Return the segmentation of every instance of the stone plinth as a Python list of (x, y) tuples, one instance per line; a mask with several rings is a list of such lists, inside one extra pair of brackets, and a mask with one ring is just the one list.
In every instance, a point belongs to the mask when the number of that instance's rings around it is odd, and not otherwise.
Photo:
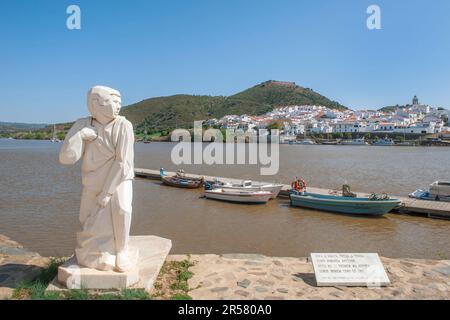
[(162, 238), (155, 236), (130, 236), (129, 248), (133, 248), (135, 254), (139, 253), (138, 258), (137, 267), (129, 272), (123, 273), (112, 271), (101, 271), (77, 265), (75, 257), (70, 258), (64, 265), (59, 267), (57, 279), (56, 278), (47, 290), (70, 289), (77, 289), (81, 288), (88, 289), (113, 289), (136, 288), (141, 288), (150, 291), (169, 252), (172, 245), (171, 240)]

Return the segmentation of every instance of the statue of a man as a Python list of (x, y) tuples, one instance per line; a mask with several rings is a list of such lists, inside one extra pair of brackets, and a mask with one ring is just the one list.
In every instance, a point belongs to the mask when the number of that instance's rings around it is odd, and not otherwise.
[(101, 86), (95, 86), (88, 91), (87, 102), (91, 117), (78, 119), (68, 133), (61, 149), (59, 158), (62, 164), (73, 164), (83, 157), (82, 170), (82, 182), (83, 186), (79, 217), (82, 225), (82, 231), (77, 234), (76, 258), (79, 265), (100, 270), (113, 270), (121, 272), (125, 272), (136, 266), (137, 254), (131, 254), (128, 247), (132, 208), (132, 181), (134, 177), (134, 136), (132, 124), (119, 114), (121, 106), (121, 94), (116, 90)]

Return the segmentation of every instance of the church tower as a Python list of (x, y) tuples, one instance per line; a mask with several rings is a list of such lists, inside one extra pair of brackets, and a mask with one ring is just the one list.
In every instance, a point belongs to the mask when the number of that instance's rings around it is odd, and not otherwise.
[(419, 105), (419, 101), (416, 95), (414, 95), (412, 102), (413, 105)]

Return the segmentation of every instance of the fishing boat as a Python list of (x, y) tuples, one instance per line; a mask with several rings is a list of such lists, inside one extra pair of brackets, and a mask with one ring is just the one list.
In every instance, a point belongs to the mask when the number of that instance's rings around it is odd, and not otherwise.
[(423, 200), (442, 201), (450, 202), (450, 181), (435, 181), (430, 185), (428, 190), (419, 189), (410, 194), (409, 193), (409, 197)]
[(341, 141), (341, 144), (344, 145), (368, 145), (364, 138), (357, 138), (359, 139), (345, 140)]
[(245, 180), (241, 183), (232, 183), (226, 182), (216, 181), (208, 187), (206, 182), (204, 187), (210, 189), (219, 188), (236, 190), (249, 191), (267, 191), (272, 193), (271, 199), (275, 199), (277, 197), (283, 186), (283, 185), (279, 184), (265, 183), (256, 183), (251, 180)]
[(192, 189), (201, 187), (203, 185), (204, 181), (203, 177), (201, 178), (197, 178), (187, 177), (182, 170), (177, 171), (176, 175), (172, 176), (168, 176), (163, 168), (160, 169), (160, 174), (161, 180), (164, 184), (175, 187)]
[(339, 142), (336, 140), (325, 140), (321, 142), (321, 144), (326, 145), (337, 145)]
[(215, 188), (210, 190), (205, 189), (204, 194), (205, 198), (224, 201), (240, 203), (257, 203), (261, 204), (263, 203), (267, 203), (272, 196), (273, 196), (271, 192), (267, 191), (246, 191), (234, 189), (219, 188)]
[(290, 195), (290, 201), (292, 206), (302, 207), (324, 211), (358, 215), (381, 216), (387, 213), (399, 205), (401, 201), (397, 199), (393, 199), (385, 196), (372, 195), (368, 197), (348, 197), (333, 195), (327, 195), (305, 192), (300, 193), (293, 191)]
[(296, 144), (303, 145), (314, 145), (316, 144), (313, 140), (309, 139), (302, 139), (304, 140), (300, 140), (296, 142)]
[(382, 139), (380, 139), (378, 140), (373, 142), (372, 145), (377, 146), (391, 146), (395, 145), (394, 140), (386, 137)]
[(415, 146), (415, 143), (413, 142), (407, 141), (403, 141), (405, 142), (401, 142), (394, 144), (397, 146)]

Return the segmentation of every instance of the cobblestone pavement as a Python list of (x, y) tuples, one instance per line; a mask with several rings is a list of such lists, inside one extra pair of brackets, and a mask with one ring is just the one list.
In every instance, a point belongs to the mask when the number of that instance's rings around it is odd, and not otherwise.
[[(252, 254), (224, 254), (222, 255), (192, 255), (191, 260), (196, 262), (195, 266), (189, 269), (195, 274), (188, 282), (189, 286), (192, 290), (189, 294), (195, 299), (313, 299), (318, 300), (327, 299), (450, 299), (450, 260), (399, 259), (381, 258), (391, 282), (391, 286), (380, 288), (354, 287), (317, 287), (311, 263), (305, 258), (275, 258)], [(171, 259), (184, 260), (187, 256), (171, 256)]]
[(10, 297), (15, 287), (17, 287), (20, 283), (34, 279), (47, 264), (50, 259), (42, 257), (38, 254), (24, 249), (21, 245), (5, 236), (0, 235), (0, 299), (6, 299)]
[[(305, 258), (277, 258), (254, 254), (225, 254), (221, 255), (208, 254), (204, 255), (169, 255), (167, 259), (179, 261), (190, 258), (196, 264), (189, 269), (195, 274), (188, 282), (190, 289), (189, 295), (196, 299), (313, 299), (317, 300), (326, 299), (450, 299), (450, 260), (401, 259), (381, 258), (392, 284), (388, 287), (378, 288), (350, 287), (317, 287), (311, 263)], [(8, 298), (16, 286), (22, 282), (34, 279), (48, 263), (49, 259), (29, 251), (16, 242), (0, 234), (0, 299)]]

